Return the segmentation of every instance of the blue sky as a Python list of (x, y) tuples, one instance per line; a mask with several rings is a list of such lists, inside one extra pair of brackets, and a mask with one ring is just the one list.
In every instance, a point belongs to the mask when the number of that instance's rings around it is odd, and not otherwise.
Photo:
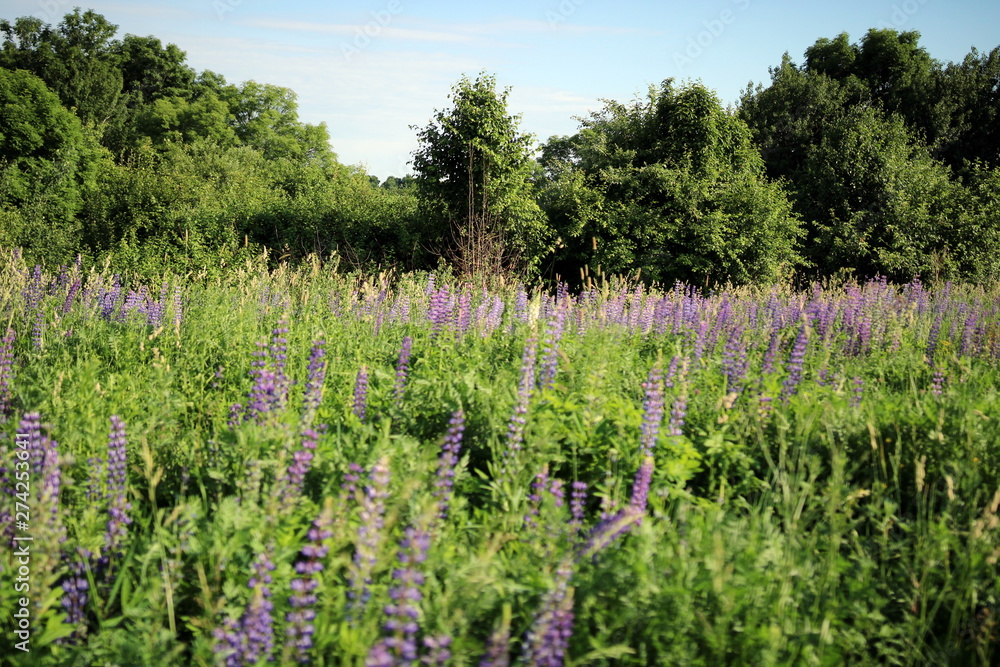
[[(495, 75), (500, 86), (510, 86), (509, 109), (522, 115), (522, 129), (542, 141), (553, 135), (572, 134), (579, 125), (573, 118), (601, 108), (600, 98), (628, 101), (665, 78), (698, 79), (716, 91), (725, 103), (734, 103), (749, 82), (764, 83), (786, 50), (797, 63), (814, 40), (847, 31), (855, 42), (872, 26), (920, 31), (922, 45), (939, 61), (959, 60), (974, 46), (985, 52), (1000, 45), (1000, 4), (994, 0), (946, 2), (942, 0), (852, 0), (808, 4), (786, 0), (716, 0), (702, 3), (589, 0), (549, 0), (451, 3), (434, 0), (368, 0), (360, 2), (330, 2), (326, 0), (154, 0), (139, 2), (93, 0), (82, 7), (94, 9), (119, 26), (119, 34), (154, 35), (185, 50), (191, 67), (219, 72), (231, 82), (254, 80), (289, 87), (298, 94), (300, 118), (307, 123), (327, 123), (333, 146), (342, 162), (361, 165), (380, 178), (407, 173), (410, 154), (417, 146), (412, 125), (425, 126), (436, 109), (448, 108), (450, 87), (464, 74), (473, 77), (483, 70)], [(56, 25), (80, 0), (4, 0), (0, 5), (0, 18), (35, 15)]]

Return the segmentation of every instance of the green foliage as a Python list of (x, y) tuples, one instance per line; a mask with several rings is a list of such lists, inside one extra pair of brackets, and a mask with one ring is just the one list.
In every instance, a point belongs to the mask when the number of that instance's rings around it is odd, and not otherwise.
[(453, 109), (438, 111), (430, 125), (418, 130), (420, 146), (413, 156), (417, 193), (423, 215), (434, 227), (432, 241), (435, 252), (452, 260), (463, 274), (478, 276), (494, 274), (498, 268), (531, 268), (537, 264), (545, 232), (542, 216), (534, 199), (528, 179), (531, 170), (530, 151), (531, 136), (518, 131), (519, 117), (507, 115), (507, 90), (497, 94), (494, 77), (482, 73), (474, 82), (464, 77), (452, 88)]
[[(33, 615), (32, 653), (11, 664), (213, 664), (226, 619), (238, 620), (255, 597), (250, 569), (258, 553), (269, 554), (275, 662), (294, 662), (285, 644), (293, 581), (314, 519), (325, 508), (330, 519), (316, 587), (313, 664), (362, 664), (383, 632), (406, 528), (424, 525), (431, 536), (416, 613), (420, 638), (450, 635), (453, 664), (478, 664), (495, 629), (509, 632), (509, 661), (521, 658), (546, 599), (563, 581), (573, 616), (567, 664), (989, 664), (996, 659), (1000, 540), (998, 351), (997, 289), (954, 285), (934, 291), (875, 282), (802, 292), (745, 289), (701, 297), (682, 287), (666, 293), (631, 283), (599, 283), (584, 299), (509, 288), (490, 293), (440, 276), (337, 276), (316, 265), (295, 270), (246, 261), (216, 280), (190, 282), (165, 272), (148, 283), (128, 282), (111, 308), (106, 308), (113, 279), (107, 270), (72, 268), (64, 281), (44, 273), (37, 307), (23, 296), (34, 279), (23, 259), (9, 255), (0, 266), (0, 310), (10, 314), (15, 371), (0, 463), (8, 468), (19, 415), (40, 410), (46, 432), (59, 442), (59, 513), (67, 538), (36, 532), (32, 550)], [(92, 459), (106, 456), (110, 414), (126, 421), (128, 526), (124, 549), (109, 558), (108, 572), (91, 565), (83, 622), (69, 625), (59, 601), (82, 547), (99, 552), (107, 524), (106, 478)], [(579, 554), (603, 512), (623, 507), (641, 461), (647, 372), (655, 363), (668, 373), (647, 512), (625, 532), (584, 558)], [(507, 454), (525, 344), (538, 339), (542, 366), (561, 312), (565, 317), (552, 387), (536, 388), (526, 407), (523, 448)], [(287, 401), (260, 420), (243, 421), (229, 406), (248, 401), (263, 352), (280, 356), (290, 382)], [(446, 518), (436, 518), (440, 446), (451, 414), (461, 407), (466, 425)], [(384, 517), (378, 528), (361, 508), (371, 479), (348, 480), (352, 462), (368, 470), (379, 460), (390, 466)], [(552, 491), (530, 486), (542, 470), (567, 488), (576, 480), (589, 485), (582, 531)], [(302, 490), (285, 501), (283, 481), (307, 427), (319, 431)], [(318, 408), (303, 411), (310, 349), (318, 338), (326, 341), (326, 376)], [(363, 527), (378, 533), (366, 606), (354, 606)], [(427, 315), (442, 288), (470, 312), (434, 330)], [(789, 350), (801, 329), (808, 340), (796, 392), (782, 396), (796, 355)], [(359, 367), (369, 368), (368, 412), (363, 422), (351, 410)], [(402, 336), (411, 336), (413, 356), (401, 396), (395, 366)], [(164, 310), (152, 310), (124, 304), (127, 290), (149, 295)], [(745, 375), (737, 392), (728, 375), (742, 354)], [(16, 602), (0, 595), (0, 618), (9, 623)], [(0, 585), (12, 587), (16, 572), (3, 559)], [(779, 354), (768, 369), (769, 340), (777, 336)], [(481, 306), (505, 305), (494, 324)], [(45, 514), (36, 503), (33, 528), (40, 531)], [(283, 320), (289, 329), (280, 342), (271, 331)]]
[[(746, 89), (739, 110), (751, 129), (771, 177), (786, 179), (796, 211), (804, 220), (809, 233), (803, 250), (812, 271), (823, 276), (847, 270), (862, 276), (881, 274), (905, 281), (918, 274), (946, 278), (978, 279), (990, 275), (991, 262), (985, 258), (1000, 249), (975, 210), (977, 196), (959, 179), (975, 168), (969, 160), (983, 158), (982, 167), (992, 168), (997, 153), (991, 135), (997, 100), (992, 99), (997, 57), (970, 54), (962, 64), (943, 66), (918, 45), (919, 33), (872, 29), (854, 46), (844, 32), (833, 40), (822, 38), (806, 50), (804, 64), (798, 68), (786, 54), (779, 67), (772, 69), (770, 86)], [(980, 254), (972, 246), (985, 244), (988, 250)]]
[(58, 97), (37, 77), (26, 71), (0, 68), (0, 205), (0, 242), (23, 247), (32, 261), (57, 263), (66, 262), (78, 251), (80, 243), (80, 222), (78, 218), (84, 199), (96, 186), (95, 177), (100, 164), (108, 160), (90, 133), (84, 131), (77, 117), (60, 105)]
[(556, 268), (566, 277), (587, 266), (602, 267), (607, 274), (640, 270), (645, 277), (660, 281), (728, 282), (777, 281), (797, 259), (795, 247), (799, 227), (781, 188), (765, 179), (761, 162), (744, 123), (724, 110), (716, 96), (698, 83), (676, 88), (668, 81), (651, 90), (647, 101), (628, 105), (612, 102), (583, 122), (580, 133), (571, 138), (553, 138), (543, 149), (541, 162), (547, 176), (540, 198), (565, 249), (556, 255)]

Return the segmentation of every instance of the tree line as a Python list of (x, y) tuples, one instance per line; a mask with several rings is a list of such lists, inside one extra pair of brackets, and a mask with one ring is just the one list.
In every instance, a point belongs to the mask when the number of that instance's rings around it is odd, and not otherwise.
[(640, 275), (652, 281), (708, 284), (774, 281), (795, 274), (813, 279), (837, 274), (984, 281), (1000, 273), (1000, 46), (986, 55), (973, 49), (960, 63), (940, 63), (919, 45), (919, 33), (872, 29), (854, 44), (846, 33), (815, 41), (797, 65), (786, 52), (767, 84), (751, 84), (729, 109), (703, 83), (664, 80), (643, 98), (624, 102), (602, 100), (603, 108), (579, 120), (577, 133), (537, 143), (508, 109), (507, 94), (488, 73), (460, 79), (451, 90), (451, 104), (417, 132), (412, 175), (379, 180), (339, 161), (330, 146), (327, 127), (300, 122), (293, 90), (252, 80), (234, 85), (215, 72), (191, 69), (182, 50), (151, 36), (117, 35), (117, 28), (98, 13), (76, 9), (54, 27), (30, 16), (0, 22), (0, 246), (21, 247), (30, 260), (57, 266), (80, 254), (130, 272), (213, 272), (266, 250), (273, 262), (316, 256), (345, 268), (431, 269), (445, 262), (466, 275), (509, 271), (536, 278), (578, 280), (588, 272)]

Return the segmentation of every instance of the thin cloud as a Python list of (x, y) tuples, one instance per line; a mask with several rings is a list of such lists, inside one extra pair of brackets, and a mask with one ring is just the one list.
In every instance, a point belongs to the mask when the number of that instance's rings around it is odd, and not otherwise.
[[(251, 19), (241, 22), (246, 26), (257, 27), (297, 32), (308, 32), (322, 34), (329, 34), (353, 37), (357, 35), (359, 30), (363, 33), (367, 24), (342, 24), (264, 19)], [(390, 25), (377, 26), (377, 32), (373, 38), (393, 40), (425, 41), (432, 42), (470, 42), (474, 40), (473, 35), (467, 35), (445, 30), (425, 30), (401, 28)]]

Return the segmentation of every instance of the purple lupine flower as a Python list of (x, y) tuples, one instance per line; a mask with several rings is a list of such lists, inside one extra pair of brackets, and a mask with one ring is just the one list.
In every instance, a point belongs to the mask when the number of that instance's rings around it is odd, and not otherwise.
[(931, 387), (931, 393), (937, 396), (942, 395), (945, 378), (944, 370), (940, 367), (936, 367), (933, 375)]
[(397, 408), (401, 408), (403, 399), (405, 392), (406, 383), (412, 346), (412, 340), (411, 336), (407, 335), (402, 340), (399, 354), (396, 366), (396, 375), (394, 389), (394, 396)]
[(423, 638), (422, 642), (427, 651), (425, 655), (421, 658), (421, 663), (427, 665), (450, 665), (451, 653), (449, 649), (452, 640), (450, 636), (446, 635), (439, 635), (437, 636), (427, 636)]
[(88, 503), (98, 504), (102, 504), (108, 500), (107, 485), (107, 476), (104, 465), (104, 459), (97, 457), (89, 457), (87, 463), (89, 472), (88, 479), (88, 484), (85, 497)]
[(101, 316), (105, 319), (110, 320), (115, 312), (121, 290), (120, 277), (116, 273), (112, 278), (112, 285), (109, 291), (102, 290), (102, 294), (100, 298), (101, 308)]
[(8, 328), (5, 335), (0, 341), (0, 424), (4, 424), (12, 413), (13, 383), (14, 374), (13, 351), (13, 346), (15, 339), (15, 333), (12, 328)]
[(798, 386), (801, 380), (808, 340), (806, 325), (804, 321), (800, 328), (793, 347), (789, 360), (788, 366), (789, 374), (784, 381), (781, 396), (784, 401), (796, 394)]
[(309, 427), (302, 431), (300, 447), (291, 454), (291, 461), (287, 466), (279, 485), (279, 511), (283, 513), (291, 508), (301, 495), (306, 476), (311, 466), (319, 436), (317, 432)]
[(351, 575), (351, 584), (348, 596), (350, 603), (350, 611), (360, 613), (370, 597), (371, 573), (377, 562), (378, 550), (383, 537), (382, 532), (384, 525), (385, 501), (388, 497), (388, 489), (390, 478), (388, 459), (384, 457), (374, 465), (370, 475), (370, 484), (366, 485), (361, 500), (359, 514), (360, 522)]
[(537, 348), (536, 340), (531, 338), (526, 342), (522, 358), (522, 362), (517, 403), (508, 425), (507, 447), (504, 453), (505, 460), (503, 467), (505, 473), (508, 469), (508, 465), (520, 450), (522, 446), (526, 421), (526, 416), (535, 384), (535, 363)]
[(104, 544), (100, 563), (102, 569), (120, 554), (121, 546), (127, 536), (127, 527), (132, 521), (127, 512), (132, 506), (127, 502), (126, 473), (126, 448), (127, 442), (124, 422), (116, 414), (111, 419), (111, 428), (108, 445), (107, 488), (110, 499)]
[(505, 308), (505, 303), (498, 295), (494, 295), (492, 299), (492, 305), (486, 319), (486, 325), (483, 331), (484, 336), (489, 334), (499, 328)]
[(341, 489), (345, 491), (350, 496), (354, 496), (358, 490), (357, 484), (360, 480), (364, 470), (359, 464), (352, 462), (344, 476), (344, 481), (341, 486)]
[[(28, 438), (26, 448), (34, 479), (42, 478), (42, 484), (32, 483), (39, 491), (39, 509), (47, 507), (52, 527), (61, 535), (63, 531), (59, 523), (58, 504), (61, 482), (61, 477), (58, 459), (58, 443), (43, 433), (41, 429), (41, 415), (37, 412), (24, 414), (17, 431), (18, 434), (27, 434)], [(45, 516), (44, 511), (39, 511), (40, 516)]]
[(524, 659), (527, 664), (543, 667), (563, 667), (569, 639), (572, 635), (573, 618), (573, 591), (568, 585), (573, 573), (572, 559), (567, 558), (562, 561), (556, 572), (554, 587), (543, 596), (539, 610), (525, 639), (525, 650)]
[(364, 422), (366, 417), (368, 390), (368, 374), (367, 367), (362, 365), (357, 374), (354, 390), (353, 411), (360, 421)]
[(851, 401), (851, 407), (858, 408), (862, 401), (864, 389), (864, 380), (859, 376), (855, 376), (853, 379), (853, 393)]
[(727, 379), (727, 391), (739, 394), (742, 390), (747, 370), (748, 363), (746, 346), (742, 339), (743, 329), (737, 325), (732, 327), (724, 348), (722, 364), (724, 373)]
[(775, 366), (781, 347), (779, 331), (776, 327), (771, 334), (769, 346), (764, 356), (761, 371), (764, 376), (772, 374), (775, 370)]
[(654, 459), (652, 455), (647, 455), (636, 473), (633, 488), (632, 496), (630, 502), (632, 506), (644, 512), (646, 508), (654, 467)]
[(436, 290), (431, 294), (428, 312), (428, 318), (431, 324), (430, 338), (433, 340), (439, 335), (450, 318), (451, 313), (454, 301), (447, 285), (443, 285), (440, 289)]
[(528, 313), (527, 309), (528, 299), (528, 295), (523, 285), (524, 284), (518, 284), (516, 293), (514, 309), (515, 319), (524, 322), (528, 322)]
[(253, 574), (248, 583), (253, 595), (242, 620), (242, 628), (246, 638), (243, 659), (246, 664), (255, 664), (262, 659), (270, 659), (274, 646), (271, 594), (269, 585), (272, 581), (270, 573), (276, 568), (268, 556), (266, 549), (258, 555), (254, 563)]
[(61, 586), (63, 593), (60, 603), (66, 612), (65, 623), (71, 625), (79, 625), (85, 621), (84, 610), (88, 597), (89, 584), (85, 574), (85, 565), (81, 562), (77, 562), (72, 566), (73, 570), (70, 575), (62, 581)]
[(538, 517), (542, 500), (542, 494), (549, 482), (548, 472), (550, 472), (546, 463), (536, 475), (531, 485), (531, 492), (528, 497), (528, 512), (524, 518), (524, 522), (527, 527), (532, 528), (537, 527), (536, 517)]
[(594, 527), (587, 542), (582, 546), (579, 553), (581, 558), (594, 556), (609, 545), (618, 537), (628, 531), (634, 525), (640, 522), (645, 513), (630, 503), (603, 520)]
[(312, 636), (315, 630), (313, 623), (316, 615), (315, 608), (317, 601), (316, 591), (319, 581), (314, 577), (324, 569), (323, 560), (329, 551), (324, 542), (334, 535), (330, 529), (333, 522), (333, 500), (328, 498), (321, 513), (315, 520), (307, 536), (308, 542), (302, 549), (294, 570), (300, 575), (289, 583), (293, 594), (289, 597), (290, 611), (286, 613), (286, 656), (294, 651), (297, 662), (307, 663), (309, 659), (308, 653), (312, 646)]
[(248, 583), (252, 597), (238, 623), (228, 618), (222, 628), (216, 628), (213, 634), (216, 640), (214, 650), (220, 658), (224, 658), (226, 667), (257, 664), (261, 660), (270, 660), (274, 649), (274, 641), (271, 593), (269, 585), (272, 581), (270, 573), (276, 568), (269, 558), (266, 549), (257, 555), (252, 567), (253, 571)]
[(964, 356), (974, 354), (976, 345), (976, 329), (980, 310), (978, 302), (975, 308), (970, 309), (965, 321), (959, 351), (959, 355)]
[(696, 332), (691, 355), (691, 361), (698, 362), (701, 358), (705, 350), (709, 329), (709, 323), (708, 319), (703, 319), (700, 323)]
[(538, 382), (538, 388), (543, 389), (550, 389), (554, 387), (557, 368), (560, 344), (564, 329), (568, 306), (567, 301), (560, 301), (557, 305), (547, 325), (547, 331)]
[(25, 289), (24, 295), (27, 312), (31, 313), (37, 310), (40, 306), (44, 293), (42, 265), (35, 265), (30, 280)]
[(324, 340), (318, 340), (313, 343), (310, 354), (307, 370), (307, 378), (304, 391), (303, 406), (306, 415), (314, 415), (321, 403), (323, 386), (325, 378), (326, 368)]
[[(405, 538), (401, 541), (398, 556), (401, 567), (394, 569), (392, 575), (394, 585), (389, 588), (391, 603), (385, 606), (384, 611), (387, 619), (383, 625), (383, 630), (388, 636), (379, 643), (394, 659), (394, 664), (409, 665), (418, 659), (418, 650), (416, 636), (419, 629), (418, 622), (420, 611), (417, 605), (422, 598), (421, 588), (425, 580), (424, 575), (419, 566), (425, 561), (430, 543), (430, 536), (425, 530), (411, 526), (406, 529)], [(374, 649), (375, 657), (382, 655), (382, 649)]]
[(645, 390), (643, 409), (643, 421), (641, 429), (641, 450), (644, 456), (651, 455), (656, 444), (664, 412), (664, 399), (663, 394), (664, 390), (663, 373), (658, 361), (650, 370), (646, 382), (642, 385)]
[(454, 412), (449, 423), (449, 427), (442, 446), (438, 462), (437, 472), (433, 494), (438, 500), (438, 518), (442, 520), (446, 519), (454, 484), (455, 469), (458, 463), (464, 428), (464, 414), (462, 410)]
[(61, 312), (65, 314), (69, 313), (75, 298), (75, 297), (81, 286), (81, 278), (76, 278), (70, 287), (63, 305)]

